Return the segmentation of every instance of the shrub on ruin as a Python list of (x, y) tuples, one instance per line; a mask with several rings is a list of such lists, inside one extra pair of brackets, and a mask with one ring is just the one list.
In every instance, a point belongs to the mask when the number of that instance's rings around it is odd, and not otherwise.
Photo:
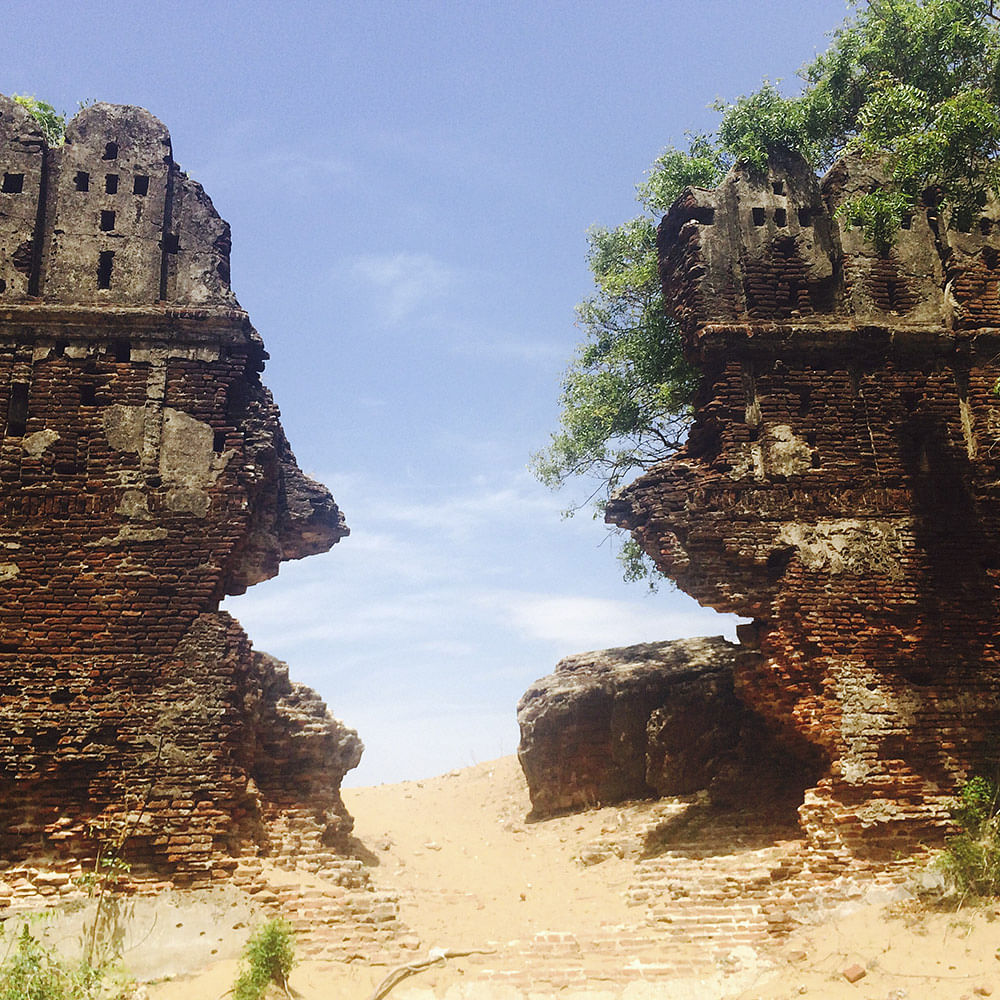
[(66, 115), (58, 112), (51, 104), (28, 95), (15, 95), (13, 99), (27, 111), (39, 126), (47, 142), (50, 147), (62, 145), (65, 138)]
[(268, 987), (272, 982), (288, 993), (287, 978), (294, 964), (293, 930), (287, 922), (278, 917), (264, 924), (250, 938), (244, 950), (242, 967), (232, 992), (233, 1000), (262, 1000)]
[(938, 863), (950, 887), (958, 893), (985, 896), (1000, 895), (1000, 789), (995, 782), (983, 777), (975, 777), (962, 787), (953, 815), (960, 832), (949, 838)]

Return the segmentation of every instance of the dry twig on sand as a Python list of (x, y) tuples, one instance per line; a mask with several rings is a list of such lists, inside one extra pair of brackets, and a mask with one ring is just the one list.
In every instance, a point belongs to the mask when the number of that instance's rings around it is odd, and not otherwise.
[(496, 949), (474, 949), (466, 951), (460, 951), (441, 949), (431, 949), (428, 958), (403, 965), (391, 971), (378, 985), (367, 1000), (381, 1000), (397, 985), (405, 979), (452, 958), (464, 957), (474, 954), (493, 954)]

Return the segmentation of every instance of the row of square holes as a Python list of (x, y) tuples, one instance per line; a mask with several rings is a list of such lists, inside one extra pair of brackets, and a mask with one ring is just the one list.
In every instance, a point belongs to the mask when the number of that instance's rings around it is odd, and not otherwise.
[[(810, 208), (798, 208), (797, 213), (800, 227), (808, 227), (812, 225), (814, 213)], [(756, 207), (751, 210), (753, 225), (757, 227), (765, 226), (766, 215), (764, 207)], [(781, 228), (787, 227), (788, 223), (787, 209), (783, 208), (774, 208), (774, 219), (775, 225)]]
[[(23, 192), (24, 173), (5, 172), (0, 187), (0, 193), (6, 193), (15, 194)], [(148, 193), (149, 177), (144, 175), (136, 175), (133, 184), (133, 194), (144, 196)], [(75, 186), (77, 191), (85, 192), (89, 190), (89, 173), (82, 171), (78, 171), (75, 176)], [(116, 194), (118, 190), (119, 175), (115, 174), (108, 174), (105, 178), (105, 190), (107, 194)], [(105, 145), (105, 149), (102, 160), (117, 160), (119, 147), (116, 142), (110, 142)]]
[[(0, 189), (0, 193), (18, 194), (23, 192), (24, 174), (4, 172)], [(149, 184), (149, 177), (145, 175), (136, 175), (133, 179), (133, 194), (143, 197), (148, 194)], [(90, 174), (83, 171), (78, 171), (74, 179), (75, 189), (80, 192), (88, 192), (90, 188)], [(119, 174), (107, 174), (105, 178), (105, 193), (113, 195), (118, 193), (119, 181)]]
[[(149, 184), (149, 177), (145, 175), (136, 175), (133, 180), (133, 194), (144, 197), (148, 194)], [(88, 192), (90, 188), (90, 173), (83, 171), (78, 171), (74, 179), (75, 189), (79, 192)], [(105, 179), (105, 193), (113, 195), (118, 193), (119, 181), (119, 174), (106, 174)]]

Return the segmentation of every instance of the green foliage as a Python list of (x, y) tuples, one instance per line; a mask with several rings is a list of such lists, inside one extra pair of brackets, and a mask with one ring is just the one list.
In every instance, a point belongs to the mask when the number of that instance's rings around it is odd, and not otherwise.
[(703, 134), (688, 134), (688, 150), (680, 150), (670, 146), (655, 160), (644, 181), (637, 185), (637, 198), (649, 214), (655, 218), (665, 213), (686, 187), (714, 187), (727, 170), (727, 161), (710, 137)]
[(765, 81), (760, 90), (749, 96), (741, 96), (733, 105), (715, 104), (716, 109), (724, 113), (718, 135), (720, 145), (732, 160), (746, 163), (758, 176), (766, 173), (769, 156), (773, 153), (800, 152), (809, 159), (818, 155), (809, 134), (809, 124), (806, 107), (801, 101), (784, 98), (772, 84)]
[(961, 789), (960, 798), (952, 812), (961, 832), (949, 839), (938, 863), (951, 886), (960, 893), (991, 896), (1000, 894), (1000, 790), (995, 783), (983, 777), (974, 777)]
[(62, 145), (64, 141), (66, 120), (64, 114), (59, 114), (52, 105), (28, 95), (15, 95), (13, 100), (25, 108), (40, 126), (47, 143), (51, 147)]
[(269, 984), (273, 983), (287, 990), (287, 978), (294, 964), (293, 932), (289, 924), (280, 918), (275, 918), (264, 924), (249, 940), (244, 951), (244, 962), (232, 992), (233, 1000), (262, 1000)]
[(74, 967), (61, 961), (32, 934), (25, 924), (13, 948), (0, 964), (0, 1000), (123, 1000), (132, 995), (131, 987), (110, 983), (103, 972), (94, 969), (84, 963)]
[(785, 98), (768, 82), (754, 94), (718, 108), (724, 113), (717, 138), (726, 154), (762, 172), (771, 153), (798, 151), (818, 170), (827, 167), (835, 156), (851, 150), (883, 162), (892, 181), (892, 191), (878, 189), (861, 195), (840, 211), (845, 223), (862, 227), (868, 237), (882, 244), (890, 243), (902, 220), (929, 192), (948, 220), (980, 207), (988, 193), (1000, 193), (1000, 171), (996, 162), (1000, 147), (1000, 36), (989, 0), (879, 0), (869, 3), (837, 32), (829, 49), (802, 72), (806, 86), (799, 95)]

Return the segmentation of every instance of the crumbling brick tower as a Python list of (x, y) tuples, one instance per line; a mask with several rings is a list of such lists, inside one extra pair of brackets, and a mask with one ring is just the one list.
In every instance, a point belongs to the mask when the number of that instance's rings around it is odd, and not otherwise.
[(341, 777), (360, 758), (358, 737), (330, 718), (316, 694), (288, 680), (284, 665), (253, 651), (238, 623), (217, 609), (222, 598), (276, 574), (279, 562), (326, 550), (348, 531), (330, 494), (298, 470), (269, 393), (259, 379), (267, 353), (229, 288), (229, 231), (200, 186), (177, 168), (165, 126), (142, 108), (97, 104), (82, 110), (68, 126), (65, 145), (49, 149), (32, 119), (15, 102), (0, 96), (0, 774), (0, 861), (85, 855), (94, 849), (92, 830), (121, 829), (129, 814), (129, 858), (189, 879), (222, 874), (241, 851), (313, 855), (341, 842), (351, 827), (339, 795)]
[(703, 372), (690, 439), (682, 452), (629, 486), (609, 508), (608, 520), (630, 529), (659, 567), (705, 605), (754, 619), (742, 628), (737, 689), (818, 776), (799, 813), (815, 842), (859, 852), (940, 837), (957, 783), (997, 759), (1000, 724), (1000, 394), (1000, 206), (992, 204), (965, 224), (946, 228), (932, 204), (908, 217), (892, 248), (880, 249), (838, 222), (833, 213), (852, 194), (885, 182), (875, 170), (851, 158), (836, 164), (820, 184), (803, 161), (773, 162), (763, 179), (736, 167), (716, 190), (688, 189), (659, 227), (660, 270), (667, 298), (682, 327), (687, 351)]

